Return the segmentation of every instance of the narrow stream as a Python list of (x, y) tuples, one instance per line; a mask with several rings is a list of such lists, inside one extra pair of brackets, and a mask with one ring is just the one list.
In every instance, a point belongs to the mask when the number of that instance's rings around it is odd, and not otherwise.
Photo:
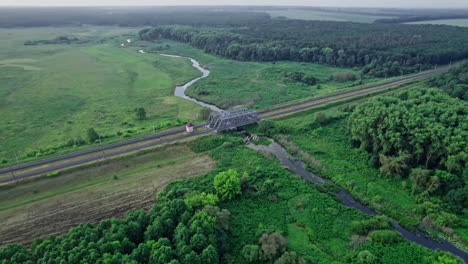
[[(337, 186), (340, 192), (334, 193), (342, 200), (341, 204), (348, 207), (354, 208), (368, 215), (375, 216), (380, 215), (368, 207), (355, 200), (349, 193), (342, 188), (336, 185), (333, 181), (324, 178), (305, 169), (305, 164), (300, 160), (289, 155), (285, 149), (280, 144), (273, 140), (269, 146), (260, 146), (251, 144), (247, 145), (250, 148), (257, 151), (265, 152), (274, 154), (279, 159), (282, 166), (287, 168), (294, 173), (303, 177), (314, 184), (318, 184), (322, 186), (327, 183)], [(468, 254), (463, 250), (457, 247), (449, 241), (444, 239), (440, 242), (434, 240), (425, 235), (422, 231), (421, 234), (416, 234), (404, 228), (395, 220), (393, 224), (396, 230), (405, 238), (410, 241), (430, 249), (433, 250), (437, 250), (437, 249), (449, 252), (461, 258), (466, 264), (468, 261)]]
[(201, 66), (199, 62), (192, 58), (184, 57), (175, 55), (163, 54), (159, 54), (159, 55), (168, 57), (177, 58), (183, 58), (188, 59), (192, 62), (192, 66), (202, 72), (202, 76), (198, 77), (194, 79), (182, 86), (176, 86), (174, 95), (181, 98), (194, 102), (204, 107), (210, 108), (212, 110), (218, 112), (222, 111), (223, 110), (217, 107), (217, 106), (206, 103), (205, 103), (194, 98), (190, 97), (185, 94), (186, 89), (198, 81), (209, 76), (210, 72), (210, 71), (202, 67)]

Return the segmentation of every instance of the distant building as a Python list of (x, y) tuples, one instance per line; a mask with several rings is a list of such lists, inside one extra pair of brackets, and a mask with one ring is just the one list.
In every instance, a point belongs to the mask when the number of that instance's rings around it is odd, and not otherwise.
[(193, 132), (195, 127), (192, 123), (188, 123), (186, 126), (186, 130), (188, 133), (192, 133)]

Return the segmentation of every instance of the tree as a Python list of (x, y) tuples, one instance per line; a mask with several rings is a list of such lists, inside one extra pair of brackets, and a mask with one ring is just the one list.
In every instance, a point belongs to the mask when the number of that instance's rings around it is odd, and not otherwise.
[(219, 202), (219, 198), (214, 194), (202, 192), (201, 194), (195, 195), (186, 199), (185, 198), (185, 202), (189, 208), (200, 208), (206, 205), (209, 205), (214, 206)]
[(298, 256), (296, 252), (291, 252), (285, 251), (282, 256), (273, 263), (275, 264), (306, 264), (305, 260)]
[(392, 176), (399, 176), (401, 177), (403, 172), (407, 169), (408, 165), (407, 163), (410, 157), (409, 153), (404, 153), (400, 151), (399, 155), (394, 157), (388, 156), (386, 156), (382, 154), (380, 154), (380, 161), (381, 165), (380, 170), (385, 174)]
[(376, 258), (371, 252), (367, 250), (363, 250), (358, 253), (357, 258), (358, 263), (363, 264), (371, 264), (375, 263), (376, 259)]
[(210, 245), (204, 249), (200, 255), (200, 259), (202, 263), (211, 263), (215, 264), (219, 263), (219, 257), (218, 253), (216, 249), (213, 245)]
[(274, 232), (276, 233), (264, 233), (259, 239), (260, 245), (261, 243), (261, 248), (263, 253), (263, 257), (266, 259), (273, 259), (277, 256), (285, 252), (286, 250), (287, 241), (281, 234)]
[(90, 143), (93, 143), (100, 138), (98, 134), (94, 129), (95, 128), (89, 128), (87, 131), (87, 133), (88, 139)]
[(448, 202), (451, 208), (454, 212), (459, 214), (463, 213), (464, 209), (468, 208), (468, 186), (463, 187), (465, 188), (454, 189), (448, 192), (444, 199), (447, 203)]
[(228, 210), (224, 209), (221, 209), (218, 207), (207, 205), (203, 208), (203, 211), (207, 213), (210, 216), (216, 218), (216, 223), (221, 229), (225, 230), (229, 230), (229, 222), (231, 214)]
[(214, 181), (214, 187), (216, 191), (222, 200), (229, 200), (234, 198), (241, 193), (241, 188), (239, 174), (236, 170), (230, 169), (220, 173), (215, 176)]
[(245, 260), (249, 263), (256, 263), (260, 260), (261, 256), (261, 254), (260, 247), (257, 245), (245, 245), (243, 248), (241, 253)]
[(145, 120), (146, 118), (146, 112), (144, 108), (137, 108), (136, 113), (137, 119), (140, 120)]

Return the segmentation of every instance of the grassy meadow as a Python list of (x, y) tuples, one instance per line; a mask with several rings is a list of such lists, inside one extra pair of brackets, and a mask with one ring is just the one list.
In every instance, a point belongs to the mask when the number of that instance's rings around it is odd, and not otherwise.
[[(220, 58), (206, 53), (183, 43), (166, 40), (152, 42), (140, 41), (135, 44), (140, 45), (146, 49), (155, 52), (160, 52), (184, 56), (192, 57), (199, 61), (203, 66), (211, 71), (211, 76), (196, 83), (186, 91), (188, 95), (203, 101), (225, 108), (240, 105), (244, 105), (256, 109), (262, 109), (292, 101), (315, 97), (349, 89), (356, 88), (353, 81), (337, 82), (330, 77), (335, 73), (348, 72), (354, 73), (357, 78), (363, 78), (363, 84), (379, 81), (382, 79), (364, 77), (360, 76), (358, 69), (340, 68), (317, 64), (286, 61), (274, 62), (246, 62)], [(313, 76), (318, 79), (316, 85), (309, 85), (302, 83), (288, 80), (284, 77), (285, 73), (292, 73), (301, 72)]]
[(273, 17), (285, 17), (289, 19), (313, 20), (330, 21), (345, 21), (363, 23), (373, 23), (375, 20), (380, 19), (393, 18), (388, 16), (369, 15), (363, 14), (356, 14), (336, 12), (332, 12), (313, 10), (288, 9), (286, 10), (266, 10), (265, 12), (269, 13)]
[[(63, 28), (1, 29), (0, 34), (7, 37), (0, 39), (0, 113), (3, 117), (0, 124), (0, 160), (5, 159), (8, 163), (2, 166), (11, 165), (15, 160), (14, 153), (18, 153), (19, 162), (90, 147), (66, 144), (72, 140), (87, 140), (86, 130), (92, 127), (100, 134), (104, 143), (116, 141), (141, 134), (174, 126), (189, 122), (201, 122), (201, 106), (173, 96), (173, 88), (201, 74), (185, 59), (165, 57), (154, 54), (160, 52), (192, 57), (196, 59), (212, 72), (210, 76), (196, 83), (187, 90), (187, 94), (198, 99), (226, 108), (237, 105), (245, 105), (257, 109), (267, 108), (273, 105), (319, 96), (352, 88), (355, 81), (337, 82), (330, 77), (336, 72), (353, 72), (359, 80), (358, 70), (339, 68), (307, 63), (289, 62), (264, 63), (235, 61), (216, 57), (182, 43), (170, 41), (146, 42), (137, 40), (138, 29), (110, 27), (65, 27)], [(71, 36), (80, 39), (75, 43), (24, 46), (24, 42), (33, 40), (50, 40), (59, 36)], [(284, 74), (300, 72), (316, 77), (318, 81), (316, 85), (310, 85), (285, 79)], [(142, 106), (147, 113), (147, 120), (137, 120), (135, 110)], [(380, 80), (363, 78), (363, 84)], [(139, 54), (139, 48), (153, 53)], [(125, 41), (129, 38), (133, 40), (129, 47)]]
[[(173, 88), (201, 74), (186, 60), (177, 60), (152, 54), (140, 54), (135, 47), (120, 46), (128, 38), (134, 38), (138, 29), (106, 27), (84, 27), (70, 28), (59, 28), (11, 29), (0, 29), (0, 116), (0, 159), (5, 158), (12, 161), (14, 152), (18, 152), (20, 159), (24, 158), (27, 152), (32, 150), (49, 149), (66, 143), (71, 139), (81, 138), (87, 141), (86, 130), (92, 127), (104, 138), (128, 136), (140, 132), (151, 131), (153, 126), (157, 129), (170, 127), (188, 121), (198, 121), (201, 107), (173, 96)], [(53, 39), (59, 36), (76, 36), (82, 43), (24, 46), (24, 41)], [(137, 120), (134, 110), (138, 107), (144, 107), (147, 113), (147, 120)]]
[(468, 27), (468, 19), (445, 19), (443, 20), (435, 20), (421, 21), (405, 23), (406, 24), (427, 24), (442, 25), (446, 25), (464, 27)]

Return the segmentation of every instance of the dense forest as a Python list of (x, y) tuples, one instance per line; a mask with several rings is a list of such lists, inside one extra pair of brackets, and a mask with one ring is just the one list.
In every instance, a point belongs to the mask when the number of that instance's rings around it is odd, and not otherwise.
[(446, 92), (453, 97), (455, 97), (463, 100), (468, 101), (468, 62), (461, 65), (450, 70), (449, 72), (443, 73), (434, 77), (430, 81), (430, 85), (437, 88), (441, 89)]
[(211, 27), (172, 26), (160, 26), (150, 29), (145, 29), (140, 32), (140, 38), (144, 40), (152, 40), (160, 38), (165, 38), (188, 43), (209, 53), (228, 58), (245, 61), (273, 61), (286, 60), (318, 63), (343, 67), (363, 67), (363, 73), (379, 77), (395, 76), (427, 69), (436, 65), (440, 65), (463, 59), (468, 57), (468, 29), (446, 26), (420, 25), (401, 25), (367, 24), (344, 22), (335, 22), (292, 20), (271, 20), (264, 23), (251, 24), (244, 27), (215, 28)]
[(457, 213), (463, 213), (463, 208), (468, 208), (468, 189), (465, 185), (466, 176), (468, 172), (466, 146), (468, 139), (468, 119), (466, 102), (452, 98), (441, 91), (436, 89), (419, 89), (402, 92), (395, 96), (374, 98), (357, 107), (348, 120), (352, 138), (362, 148), (374, 154), (369, 161), (369, 166), (380, 167), (381, 173), (394, 177), (408, 178), (411, 183), (413, 192), (441, 196), (451, 205), (453, 211)]
[(396, 18), (391, 18), (379, 19), (374, 22), (376, 23), (395, 24), (413, 22), (423, 21), (434, 20), (455, 19), (468, 19), (468, 14), (450, 15), (440, 14), (442, 15), (424, 15), (404, 16)]

